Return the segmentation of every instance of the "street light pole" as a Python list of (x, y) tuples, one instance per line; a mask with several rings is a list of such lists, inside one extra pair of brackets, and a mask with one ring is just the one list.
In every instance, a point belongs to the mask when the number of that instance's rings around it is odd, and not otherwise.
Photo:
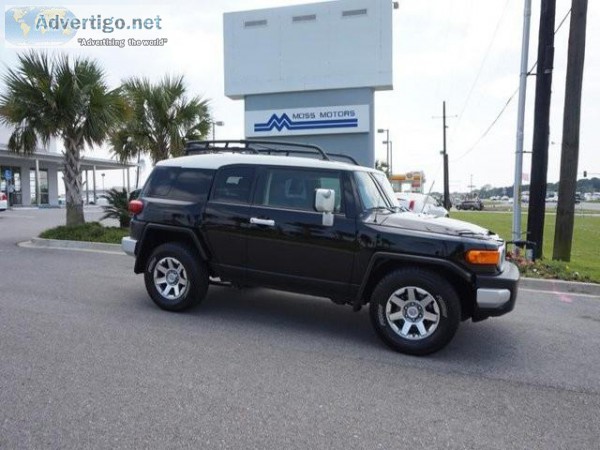
[[(524, 130), (527, 82), (528, 70), (528, 60), (530, 33), (531, 0), (525, 0), (522, 42), (519, 92), (517, 126), (515, 165), (513, 197), (513, 209), (512, 240), (516, 242), (521, 240), (522, 231), (521, 210), (521, 194), (522, 178)], [(518, 256), (519, 248), (516, 244), (513, 249)]]
[(389, 133), (389, 129), (378, 129), (376, 132), (380, 134), (385, 132), (386, 134), (386, 140), (382, 142), (386, 145), (386, 161), (388, 169), (388, 175), (392, 175), (392, 168), (391, 153), (390, 146)]
[(215, 138), (215, 126), (223, 126), (226, 124), (222, 121), (212, 121), (212, 139), (214, 142)]

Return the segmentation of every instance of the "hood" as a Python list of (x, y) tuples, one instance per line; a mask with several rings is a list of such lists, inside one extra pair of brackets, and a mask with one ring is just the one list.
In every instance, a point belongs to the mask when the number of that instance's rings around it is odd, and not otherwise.
[(442, 217), (435, 217), (430, 215), (409, 213), (394, 213), (386, 216), (378, 215), (378, 224), (383, 226), (435, 233), (458, 236), (484, 239), (491, 238), (501, 240), (495, 233), (477, 225), (459, 220)]

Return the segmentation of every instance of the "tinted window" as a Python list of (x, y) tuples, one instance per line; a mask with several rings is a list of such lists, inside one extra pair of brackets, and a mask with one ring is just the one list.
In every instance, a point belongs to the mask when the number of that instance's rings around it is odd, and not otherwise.
[(188, 201), (205, 201), (208, 195), (212, 182), (214, 171), (208, 170), (179, 168), (177, 167), (156, 167), (152, 173), (143, 191), (143, 196), (165, 198)]
[(341, 177), (340, 172), (334, 172), (310, 170), (284, 169), (274, 168), (267, 170), (264, 184), (258, 198), (257, 203), (268, 206), (314, 211), (315, 190), (319, 188), (331, 189), (335, 190), (335, 212), (342, 212)]
[(230, 203), (249, 203), (254, 175), (254, 168), (248, 167), (228, 167), (219, 171), (216, 178), (214, 192), (211, 200)]

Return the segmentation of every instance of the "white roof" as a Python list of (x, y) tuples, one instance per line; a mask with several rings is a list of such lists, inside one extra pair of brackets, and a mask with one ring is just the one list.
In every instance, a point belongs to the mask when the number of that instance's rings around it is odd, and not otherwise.
[(188, 168), (211, 169), (217, 169), (223, 166), (237, 164), (243, 164), (279, 166), (302, 167), (353, 171), (357, 170), (376, 171), (375, 169), (355, 165), (348, 163), (336, 161), (328, 161), (312, 158), (285, 156), (254, 154), (232, 153), (213, 153), (209, 154), (192, 155), (164, 160), (157, 163), (156, 166), (166, 166)]

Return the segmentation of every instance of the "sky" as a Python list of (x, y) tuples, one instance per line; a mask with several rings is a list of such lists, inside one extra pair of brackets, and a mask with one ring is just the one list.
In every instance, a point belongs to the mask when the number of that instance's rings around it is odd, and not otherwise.
[[(393, 90), (376, 92), (375, 97), (375, 128), (389, 129), (393, 148), (393, 164), (395, 171), (424, 170), (427, 181), (426, 190), (442, 191), (442, 103), (446, 100), (451, 191), (467, 191), (471, 183), (476, 189), (486, 184), (506, 186), (513, 185), (517, 118), (517, 99), (516, 95), (492, 128), (481, 138), (519, 86), (519, 77), (523, 20), (523, 0), (400, 0), (398, 9), (393, 11)], [(69, 47), (60, 51), (97, 58), (104, 68), (110, 84), (116, 87), (121, 81), (131, 76), (145, 76), (157, 81), (166, 74), (184, 74), (190, 93), (208, 99), (214, 121), (224, 121), (224, 126), (216, 128), (216, 139), (242, 139), (244, 130), (243, 101), (224, 97), (222, 13), (315, 2), (294, 0), (173, 0), (169, 3), (151, 3), (126, 0), (101, 2), (97, 0), (78, 4), (123, 7), (139, 12), (141, 16), (161, 14), (168, 43), (161, 47)], [(600, 176), (600, 53), (600, 2), (592, 0), (589, 4), (581, 122), (579, 177), (583, 177), (583, 171)], [(559, 176), (569, 19), (555, 35), (555, 54), (551, 113), (548, 181), (555, 182)], [(532, 143), (535, 76), (528, 79), (524, 149), (530, 151)], [(529, 52), (529, 68), (536, 62), (540, 0), (533, 0)], [(2, 32), (0, 51), (1, 71), (15, 63), (20, 49), (8, 48)], [(556, 0), (556, 27), (569, 10), (571, 0)], [(8, 5), (57, 5), (56, 1), (23, 2), (9, 0)], [(380, 135), (375, 135), (377, 158), (384, 159), (385, 149)], [(122, 185), (121, 174), (107, 174), (106, 185)], [(531, 157), (526, 153), (523, 168), (526, 177), (530, 172)], [(94, 149), (94, 156), (110, 156), (108, 148)]]

